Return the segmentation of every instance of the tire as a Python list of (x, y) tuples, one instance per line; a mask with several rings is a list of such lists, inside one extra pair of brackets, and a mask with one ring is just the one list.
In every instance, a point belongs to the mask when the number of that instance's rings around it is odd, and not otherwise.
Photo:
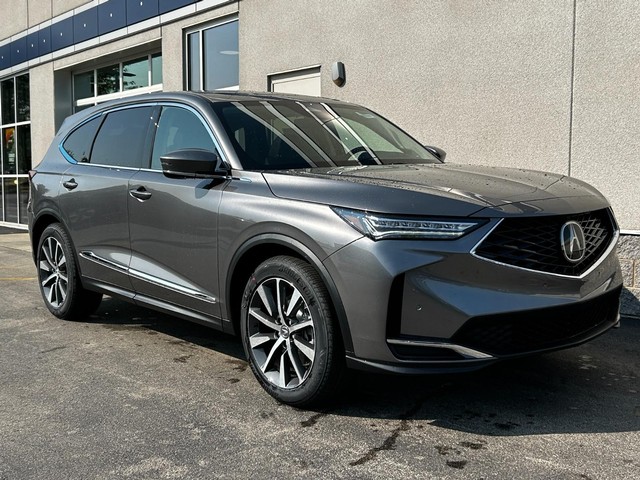
[(50, 312), (57, 317), (66, 320), (76, 320), (84, 318), (96, 311), (102, 299), (102, 294), (86, 290), (82, 287), (71, 242), (68, 235), (60, 223), (54, 223), (45, 228), (39, 240), (37, 254), (37, 268), (40, 290), (45, 304)]
[(329, 295), (325, 286), (319, 275), (311, 265), (299, 259), (286, 256), (279, 256), (267, 260), (260, 265), (251, 276), (244, 291), (241, 312), (241, 333), (244, 349), (254, 375), (265, 390), (278, 401), (299, 407), (322, 403), (334, 394), (342, 377), (344, 354)]

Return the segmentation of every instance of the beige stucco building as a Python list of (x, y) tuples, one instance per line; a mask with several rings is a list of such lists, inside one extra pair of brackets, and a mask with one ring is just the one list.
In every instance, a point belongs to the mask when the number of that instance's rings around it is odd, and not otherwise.
[[(610, 199), (622, 229), (620, 251), (625, 277), (625, 312), (640, 316), (640, 111), (640, 3), (635, 0), (597, 1), (571, 0), (509, 1), (327, 0), (308, 2), (292, 0), (19, 0), (0, 2), (12, 20), (0, 23), (0, 100), (2, 137), (1, 204), (0, 225), (26, 228), (26, 188), (29, 168), (39, 162), (65, 116), (109, 98), (158, 90), (217, 89), (300, 91), (366, 104), (405, 128), (419, 139), (447, 150), (447, 161), (518, 167), (552, 171), (580, 178), (598, 187)], [(347, 80), (341, 87), (332, 82), (331, 69), (335, 62), (343, 62)]]

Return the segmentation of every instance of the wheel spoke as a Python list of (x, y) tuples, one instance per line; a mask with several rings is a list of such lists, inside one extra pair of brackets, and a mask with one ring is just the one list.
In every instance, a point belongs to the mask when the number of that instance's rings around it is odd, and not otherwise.
[(61, 273), (58, 274), (61, 281), (65, 282), (66, 285), (68, 282), (67, 276)]
[(250, 342), (251, 348), (255, 348), (268, 342), (276, 340), (278, 336), (276, 332), (271, 332), (267, 333), (256, 333), (250, 337)]
[(40, 270), (47, 272), (51, 272), (53, 269), (53, 267), (48, 263), (46, 259), (41, 259), (39, 264)]
[(51, 243), (53, 239), (52, 238), (48, 238), (45, 245), (42, 246), (42, 251), (45, 256), (46, 260), (51, 267), (55, 267), (55, 264), (51, 257)]
[(294, 289), (294, 291), (287, 308), (285, 314), (288, 318), (289, 317), (299, 303), (302, 298), (301, 294), (300, 293), (297, 289)]
[(296, 337), (292, 337), (292, 342), (299, 351), (304, 355), (311, 361), (313, 362), (315, 354), (315, 351), (312, 344), (310, 344), (303, 340)]
[(284, 337), (279, 337), (274, 344), (271, 349), (264, 363), (260, 368), (261, 368), (262, 372), (266, 372), (267, 368), (271, 361), (275, 353), (280, 347), (284, 341)]
[(285, 362), (285, 358), (287, 357), (283, 354), (280, 359), (279, 376), (279, 382), (281, 387), (283, 388), (287, 386), (287, 368)]
[(276, 282), (276, 293), (277, 297), (276, 299), (279, 317), (280, 320), (284, 323), (283, 305), (283, 294), (284, 292), (282, 291), (284, 287), (282, 285), (283, 283), (281, 279), (277, 277)]
[(268, 327), (276, 331), (279, 331), (280, 327), (273, 319), (267, 316), (262, 312), (258, 309), (254, 308), (250, 308), (249, 314), (258, 320), (263, 324)]
[(273, 317), (275, 308), (275, 305), (271, 289), (268, 292), (265, 288), (264, 283), (258, 287), (257, 292), (262, 302), (270, 316)]
[(290, 327), (290, 332), (293, 333), (308, 327), (313, 327), (313, 322), (312, 320), (308, 320), (294, 325)]
[(300, 361), (296, 354), (291, 347), (291, 342), (288, 342), (289, 346), (287, 350), (288, 355), (294, 368), (296, 375), (299, 380), (299, 384), (304, 379), (305, 371), (303, 366), (302, 366)]
[(56, 305), (54, 301), (55, 290), (56, 284), (55, 286), (55, 282), (49, 289), (47, 293), (47, 298), (50, 304), (54, 305), (55, 306)]
[(53, 273), (54, 274), (49, 275), (45, 280), (41, 282), (42, 286), (45, 287), (50, 283), (58, 278), (57, 274)]

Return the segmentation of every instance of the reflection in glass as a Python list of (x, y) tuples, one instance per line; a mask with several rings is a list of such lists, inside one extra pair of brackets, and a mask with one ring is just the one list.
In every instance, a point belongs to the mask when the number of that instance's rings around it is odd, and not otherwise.
[(1, 94), (2, 113), (1, 111), (2, 124), (13, 123), (15, 122), (15, 107), (14, 84), (14, 79), (12, 78), (1, 82), (0, 86)]
[(29, 75), (27, 74), (16, 77), (17, 112), (17, 122), (30, 121), (30, 104), (29, 97), (30, 93), (29, 88)]
[(152, 55), (151, 59), (152, 79), (152, 84), (155, 85), (163, 83), (162, 62), (162, 56), (161, 52), (156, 54)]
[(30, 125), (21, 125), (17, 127), (17, 146), (18, 174), (28, 174), (31, 164), (31, 146)]
[(28, 178), (18, 178), (19, 207), (19, 215), (20, 223), (28, 223), (27, 205), (29, 196), (29, 182)]
[(94, 95), (94, 71), (93, 71), (83, 73), (74, 75), (73, 79), (74, 95), (74, 102), (81, 99), (93, 97)]
[(97, 95), (104, 95), (120, 91), (120, 71), (119, 64), (114, 65), (97, 69), (97, 86), (98, 88)]
[(209, 91), (239, 85), (239, 66), (238, 21), (228, 23), (214, 27), (203, 31), (204, 90)]
[(13, 178), (3, 178), (3, 197), (4, 217), (4, 221), (13, 223), (17, 223), (18, 219), (17, 210), (17, 180), (14, 176)]
[(123, 78), (123, 90), (129, 90), (149, 86), (149, 79), (148, 75), (149, 71), (149, 65), (148, 56), (123, 63), (123, 68), (122, 72)]
[(188, 57), (189, 67), (188, 90), (197, 91), (201, 91), (200, 76), (200, 64), (199, 53), (200, 47), (199, 32), (188, 34)]
[(16, 150), (15, 127), (10, 127), (2, 129), (2, 173), (7, 174), (16, 174)]

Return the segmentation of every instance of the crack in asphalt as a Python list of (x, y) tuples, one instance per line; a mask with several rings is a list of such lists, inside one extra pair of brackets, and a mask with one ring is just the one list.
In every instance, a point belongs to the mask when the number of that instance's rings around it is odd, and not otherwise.
[(397, 439), (401, 433), (410, 429), (409, 420), (416, 415), (423, 405), (424, 401), (419, 401), (399, 418), (401, 418), (400, 425), (391, 432), (389, 436), (385, 439), (381, 445), (370, 449), (367, 453), (358, 459), (349, 463), (350, 466), (357, 466), (362, 465), (376, 458), (377, 454), (382, 451), (395, 450)]

